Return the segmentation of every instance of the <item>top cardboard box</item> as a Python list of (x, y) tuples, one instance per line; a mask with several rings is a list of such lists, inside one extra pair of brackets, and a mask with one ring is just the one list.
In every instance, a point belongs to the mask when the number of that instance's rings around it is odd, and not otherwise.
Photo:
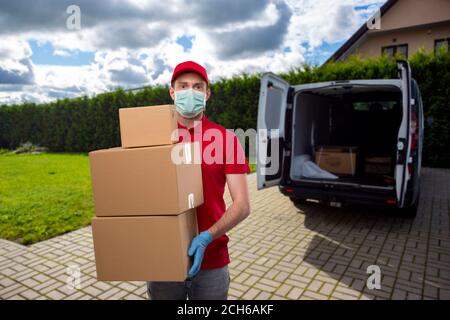
[(122, 148), (146, 147), (150, 146), (167, 145), (178, 142), (177, 123), (177, 117), (174, 105), (162, 105), (160, 106), (139, 107), (127, 108), (120, 108), (119, 113), (121, 140)]

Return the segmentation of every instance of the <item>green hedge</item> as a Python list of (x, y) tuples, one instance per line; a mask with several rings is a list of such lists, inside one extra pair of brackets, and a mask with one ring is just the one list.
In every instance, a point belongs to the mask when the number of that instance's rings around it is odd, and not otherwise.
[[(28, 141), (48, 147), (50, 151), (75, 152), (88, 152), (92, 150), (120, 145), (120, 136), (118, 122), (118, 108), (136, 106), (165, 104), (171, 102), (167, 86), (146, 88), (138, 92), (126, 92), (122, 89), (88, 98), (66, 99), (44, 104), (25, 103), (20, 105), (0, 106), (0, 147), (14, 149), (23, 142)], [(426, 119), (433, 118), (432, 126), (426, 121), (424, 155), (424, 164), (428, 166), (449, 167), (450, 163), (450, 53), (442, 51), (436, 54), (419, 52), (410, 58), (413, 76), (418, 82), (423, 98)], [(256, 121), (260, 75), (244, 75), (228, 79), (222, 79), (212, 84), (212, 96), (207, 105), (207, 115), (210, 119), (223, 125), (228, 128), (256, 128)], [(280, 76), (293, 84), (335, 80), (397, 78), (395, 61), (384, 57), (375, 59), (361, 60), (353, 56), (346, 63), (330, 63), (320, 67), (305, 65)]]

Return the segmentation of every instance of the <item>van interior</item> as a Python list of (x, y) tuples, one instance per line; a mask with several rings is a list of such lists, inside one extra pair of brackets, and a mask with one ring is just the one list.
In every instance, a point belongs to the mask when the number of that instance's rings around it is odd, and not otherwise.
[[(402, 96), (401, 91), (398, 87), (391, 85), (344, 85), (318, 88), (299, 92), (294, 99), (292, 130), (292, 157), (290, 173), (292, 181), (327, 182), (339, 184), (355, 184), (390, 189), (394, 189), (395, 179), (395, 166), (397, 137), (402, 118)], [(318, 164), (317, 159), (317, 154), (323, 146), (330, 147), (342, 147), (356, 154), (353, 172), (349, 174), (335, 174), (337, 178), (332, 179), (303, 176), (301, 168), (305, 156), (309, 157), (314, 164)]]

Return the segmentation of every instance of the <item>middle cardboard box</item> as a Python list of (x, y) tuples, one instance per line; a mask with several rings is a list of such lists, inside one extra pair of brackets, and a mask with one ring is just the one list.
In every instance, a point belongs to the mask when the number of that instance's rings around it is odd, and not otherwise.
[(190, 209), (197, 207), (203, 203), (203, 194), (200, 155), (200, 147), (198, 142), (191, 143), (178, 143), (169, 145), (135, 148), (123, 148), (119, 147), (93, 151), (89, 153), (95, 211), (97, 217), (130, 216), (177, 215)]

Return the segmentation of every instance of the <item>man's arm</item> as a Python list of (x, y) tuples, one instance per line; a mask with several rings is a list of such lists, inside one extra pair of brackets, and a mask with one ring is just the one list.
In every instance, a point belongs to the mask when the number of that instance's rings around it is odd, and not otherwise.
[(247, 217), (250, 213), (250, 208), (246, 174), (226, 174), (226, 178), (228, 186), (233, 203), (219, 220), (208, 230), (204, 231), (194, 238), (188, 251), (188, 256), (194, 256), (194, 261), (192, 266), (188, 273), (188, 278), (193, 278), (200, 271), (200, 267), (202, 262), (205, 249), (213, 240), (229, 231)]
[(222, 217), (208, 230), (214, 239), (224, 234), (233, 228), (246, 218), (247, 218), (250, 213), (250, 205), (248, 188), (247, 183), (247, 174), (226, 174), (226, 179), (228, 187), (232, 200), (232, 204), (226, 211)]

